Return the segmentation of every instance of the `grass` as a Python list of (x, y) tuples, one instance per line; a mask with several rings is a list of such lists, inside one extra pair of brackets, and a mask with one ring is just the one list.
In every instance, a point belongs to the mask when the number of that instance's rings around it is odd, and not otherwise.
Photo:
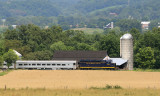
[(15, 90), (17, 89), (11, 89), (3, 90), (5, 89), (0, 89), (0, 96), (160, 96), (160, 89), (121, 89), (117, 90), (115, 89), (105, 90), (89, 89), (54, 89), (56, 90), (50, 89), (33, 89), (28, 88), (24, 89)]
[(112, 86), (113, 85), (108, 85), (108, 84), (104, 87), (92, 87), (89, 89), (101, 89), (105, 90), (112, 89), (122, 89), (122, 87), (118, 85)]
[(135, 68), (134, 71), (145, 72), (160, 72), (160, 69), (143, 69)]
[(13, 70), (8, 70), (0, 72), (0, 76), (3, 76), (7, 74)]
[(83, 33), (89, 34), (102, 33), (103, 33), (104, 30), (99, 28), (75, 28), (72, 30), (80, 30), (85, 32)]

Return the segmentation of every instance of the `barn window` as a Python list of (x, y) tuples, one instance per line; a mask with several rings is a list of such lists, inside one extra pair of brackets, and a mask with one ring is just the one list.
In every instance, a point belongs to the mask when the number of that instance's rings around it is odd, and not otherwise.
[(47, 64), (47, 66), (50, 66), (52, 64)]
[(47, 64), (42, 64), (42, 66), (45, 66)]
[(72, 64), (75, 65), (75, 63)]
[(55, 66), (57, 64), (52, 64), (52, 66)]
[(60, 66), (62, 64), (57, 64), (57, 66)]

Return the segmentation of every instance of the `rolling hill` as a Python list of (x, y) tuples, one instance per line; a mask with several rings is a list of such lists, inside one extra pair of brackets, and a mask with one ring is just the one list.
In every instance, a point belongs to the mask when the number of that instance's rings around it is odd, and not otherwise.
[(57, 16), (61, 13), (60, 10), (57, 9), (50, 1), (46, 0), (11, 0), (3, 1), (1, 0), (0, 3), (1, 12), (0, 10), (0, 16), (4, 18), (9, 17), (24, 16), (49, 16), (47, 17), (52, 16)]
[[(8, 19), (8, 23), (7, 24), (13, 23), (14, 24), (22, 24), (24, 23), (19, 20), (21, 19), (25, 20), (24, 24), (28, 24), (28, 22), (40, 25), (43, 20), (40, 19), (43, 18), (47, 18), (46, 23), (42, 25), (57, 24), (64, 25), (68, 24), (69, 25), (75, 25), (77, 22), (87, 24), (86, 22), (91, 22), (100, 18), (107, 19), (125, 19), (130, 18), (147, 21), (148, 20), (160, 20), (160, 2), (157, 0), (0, 0), (0, 10), (1, 8), (0, 15), (0, 19), (4, 18)], [(61, 23), (57, 23), (59, 17), (63, 17), (67, 19), (70, 18), (76, 18), (72, 20), (74, 21), (68, 20), (59, 20), (61, 21), (65, 21)], [(37, 17), (39, 18), (37, 19), (41, 21), (32, 20), (32, 19)], [(70, 23), (67, 22), (74, 22), (74, 24)], [(50, 18), (51, 19), (52, 18), (49, 17), (53, 17), (51, 22)], [(34, 22), (38, 22), (39, 23), (34, 23)], [(17, 21), (18, 18), (19, 21)]]
[(127, 18), (130, 16), (137, 19), (147, 18), (150, 19), (159, 19), (160, 13), (160, 5), (159, 7), (160, 2), (157, 0), (131, 0), (128, 2), (129, 0), (99, 0), (101, 1), (97, 0), (4, 0), (0, 0), (0, 9), (1, 7), (0, 16), (2, 18), (20, 16), (45, 16), (47, 17), (64, 15), (67, 16), (71, 16), (71, 15), (76, 13), (81, 14), (85, 16), (98, 16), (113, 17), (108, 13), (115, 13), (117, 14), (117, 18)]

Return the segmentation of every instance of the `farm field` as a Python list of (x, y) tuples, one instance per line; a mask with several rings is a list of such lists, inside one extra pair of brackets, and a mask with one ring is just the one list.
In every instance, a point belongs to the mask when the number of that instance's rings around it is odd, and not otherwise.
[(103, 33), (104, 30), (99, 28), (75, 28), (71, 30), (80, 30), (85, 32), (83, 33), (90, 34), (99, 33)]
[(103, 87), (107, 85), (118, 85), (125, 89), (133, 89), (135, 88), (140, 89), (147, 88), (156, 89), (160, 89), (160, 72), (145, 72), (125, 71), (114, 71), (96, 70), (15, 70), (10, 72), (6, 75), (2, 76), (0, 76), (0, 88), (3, 89), (6, 87), (12, 89), (12, 88), (16, 89), (27, 88), (31, 88), (35, 89), (39, 88), (52, 89), (88, 89), (92, 87)]

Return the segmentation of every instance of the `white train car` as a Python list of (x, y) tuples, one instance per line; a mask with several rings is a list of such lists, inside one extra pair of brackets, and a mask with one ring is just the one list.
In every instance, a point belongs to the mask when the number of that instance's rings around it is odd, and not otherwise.
[(75, 70), (77, 66), (76, 64), (77, 64), (75, 60), (69, 61), (56, 60), (50, 61), (25, 61), (19, 60), (17, 61), (16, 62), (16, 68), (19, 69), (35, 69), (50, 70)]

